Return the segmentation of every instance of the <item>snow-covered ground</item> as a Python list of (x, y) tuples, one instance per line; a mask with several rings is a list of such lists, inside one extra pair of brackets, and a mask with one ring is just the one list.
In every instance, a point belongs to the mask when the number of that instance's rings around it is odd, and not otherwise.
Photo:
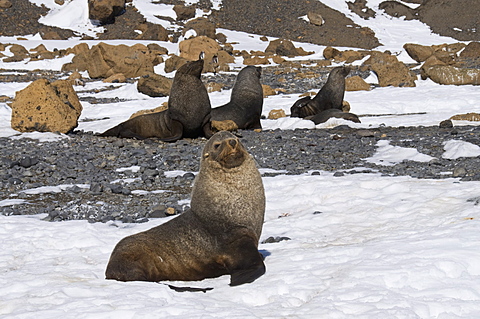
[[(215, 287), (206, 293), (175, 292), (162, 284), (138, 282), (125, 283), (104, 280), (104, 270), (113, 247), (121, 238), (163, 223), (168, 219), (153, 219), (143, 224), (124, 224), (116, 222), (90, 224), (86, 221), (48, 223), (41, 220), (43, 216), (0, 216), (0, 270), (0, 318), (153, 318), (166, 317), (189, 318), (480, 318), (480, 182), (462, 182), (454, 178), (434, 180), (381, 176), (375, 173), (349, 174), (336, 178), (329, 171), (318, 175), (263, 177), (268, 206), (261, 241), (271, 236), (286, 236), (292, 240), (258, 246), (266, 257), (267, 273), (253, 283), (232, 288), (228, 286), (228, 276), (191, 283), (175, 282), (180, 286)], [(298, 119), (262, 120), (264, 129), (322, 128), (342, 124), (358, 127), (435, 125), (454, 114), (480, 111), (480, 89), (475, 86), (442, 86), (429, 81), (418, 80), (416, 88), (377, 88), (368, 92), (347, 92), (345, 96), (355, 114), (385, 116), (363, 116), (361, 125), (335, 119), (316, 127), (312, 122)], [(109, 120), (81, 122), (78, 129), (100, 132), (126, 119), (137, 110), (157, 107), (168, 98), (152, 98), (137, 92), (135, 84), (118, 84), (118, 90), (94, 94), (96, 98), (115, 97), (130, 99), (126, 102), (94, 105), (83, 101), (82, 119), (99, 119), (109, 116)], [(408, 56), (401, 49), (405, 41), (432, 44), (457, 41), (431, 34), (424, 24), (378, 15), (375, 19), (353, 21), (373, 29), (387, 49), (401, 53), (399, 57), (408, 62)], [(81, 0), (70, 0), (68, 12), (50, 0), (30, 0), (56, 10), (43, 18), (45, 23), (81, 30), (92, 28), (72, 6), (80, 5)], [(386, 139), (378, 143), (378, 153), (364, 160), (391, 166), (406, 159), (428, 162), (431, 158), (413, 148), (393, 147)], [(10, 128), (10, 108), (4, 103), (0, 103), (0, 137), (35, 138), (45, 142), (68, 137), (45, 133), (20, 134)], [(444, 157), (454, 159), (460, 156), (480, 156), (480, 146), (456, 140), (444, 144)], [(264, 49), (268, 44), (259, 40), (259, 36), (221, 29), (231, 41), (238, 42), (236, 48), (251, 50)], [(53, 61), (0, 63), (0, 69), (58, 69), (73, 56)], [(274, 108), (287, 111), (299, 95), (278, 95), (265, 98), (264, 115)], [(30, 49), (43, 42), (49, 49), (71, 47), (80, 41), (43, 41), (37, 34), (20, 43)], [(12, 97), (29, 83), (0, 83), (0, 94)], [(217, 106), (229, 101), (230, 91), (210, 93), (212, 105)], [(150, 0), (134, 0), (135, 4), (148, 19), (153, 19)], [(353, 18), (343, 1), (330, 0), (325, 3)], [(309, 58), (319, 59), (324, 47), (297, 43), (307, 50), (317, 52)], [(6, 194), (0, 194), (0, 205), (22, 204)], [(177, 44), (158, 42), (174, 53), (177, 49)], [(16, 42), (14, 38), (0, 38), (0, 42)], [(62, 185), (50, 185), (54, 191), (62, 191)], [(133, 44), (133, 41), (108, 41), (113, 44), (120, 43)], [(69, 12), (77, 12), (75, 19), (69, 19)], [(377, 7), (379, 1), (369, 1), (369, 5)], [(165, 5), (163, 13), (172, 9)], [(406, 37), (415, 33), (414, 40)], [(87, 85), (104, 85), (98, 82)]]

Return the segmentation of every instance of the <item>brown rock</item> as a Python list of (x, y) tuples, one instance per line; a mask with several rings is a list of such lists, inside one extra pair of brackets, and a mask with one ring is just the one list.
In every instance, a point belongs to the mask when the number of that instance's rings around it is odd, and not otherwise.
[(140, 40), (166, 41), (168, 41), (168, 33), (166, 29), (161, 25), (157, 24), (150, 24), (144, 23), (139, 25), (136, 29), (141, 31), (142, 33), (138, 35), (135, 39)]
[(272, 61), (275, 63), (280, 64), (286, 61), (285, 60), (285, 59), (280, 56), (276, 55), (275, 54), (272, 58)]
[(23, 132), (39, 131), (42, 132), (57, 132), (66, 133), (74, 129), (78, 125), (77, 121), (82, 111), (82, 107), (74, 90), (71, 84), (68, 80), (61, 80), (51, 83), (44, 79), (40, 79), (33, 82), (23, 90), (16, 92), (15, 100), (12, 104), (12, 110), (11, 125), (13, 129)]
[(348, 91), (357, 91), (364, 90), (368, 91), (371, 89), (369, 84), (364, 81), (364, 79), (359, 76), (351, 76), (353, 77), (346, 78), (345, 85), (345, 90)]
[(383, 10), (389, 15), (396, 18), (401, 17), (405, 17), (405, 20), (410, 20), (415, 19), (415, 10), (403, 4), (396, 1), (385, 1), (381, 3), (380, 2), (379, 9)]
[(132, 78), (137, 77), (148, 72), (153, 72), (154, 62), (157, 61), (157, 55), (150, 52), (147, 47), (141, 44), (137, 44), (130, 47), (123, 45), (110, 45), (103, 43), (99, 43), (86, 52), (77, 54), (70, 63), (63, 65), (62, 70), (65, 71), (88, 71), (90, 78), (106, 78), (117, 73), (122, 73), (128, 78)]
[(12, 7), (12, 5), (11, 1), (7, 0), (0, 0), (0, 8), (8, 8)]
[(406, 43), (403, 47), (411, 58), (418, 62), (422, 62), (426, 61), (429, 57), (433, 55), (434, 51), (434, 49), (430, 46), (419, 45), (419, 44)]
[(172, 72), (176, 70), (186, 63), (187, 61), (185, 58), (179, 57), (175, 55), (173, 55), (165, 61), (165, 72), (168, 73)]
[(323, 54), (324, 58), (328, 60), (334, 59), (334, 58), (342, 52), (339, 50), (329, 46), (324, 49)]
[(161, 97), (169, 95), (173, 80), (158, 74), (152, 73), (147, 73), (140, 77), (138, 81), (137, 86), (138, 91), (144, 94), (148, 95), (152, 97)]
[(372, 51), (369, 59), (364, 62), (364, 65), (376, 73), (379, 81), (379, 85), (383, 87), (389, 86), (404, 87), (415, 87), (416, 76), (412, 74), (406, 65), (401, 62), (394, 56), (387, 53)]
[(90, 19), (97, 22), (102, 25), (105, 24), (113, 23), (116, 16), (122, 13), (125, 9), (125, 0), (88, 0), (89, 18)]
[(320, 26), (324, 24), (324, 20), (320, 13), (310, 11), (307, 13), (307, 17), (310, 23), (315, 25)]
[(63, 0), (55, 0), (54, 2), (59, 5), (62, 5), (66, 2)]
[(200, 36), (205, 36), (212, 39), (216, 39), (216, 35), (215, 24), (211, 22), (208, 19), (201, 17), (190, 21), (186, 23), (182, 33), (184, 36), (186, 32), (191, 29), (195, 30), (197, 37)]
[(347, 50), (345, 51), (339, 51), (339, 53), (332, 59), (336, 62), (342, 62), (351, 63), (357, 60), (361, 60), (362, 59), (370, 53), (364, 52), (366, 51), (360, 52), (352, 50)]
[(208, 93), (217, 92), (219, 92), (223, 89), (224, 85), (225, 84), (214, 82), (208, 82), (206, 85), (206, 86)]
[(316, 65), (318, 67), (324, 67), (329, 66), (333, 63), (329, 60), (320, 60), (322, 61), (318, 61)]
[(253, 57), (249, 58), (244, 58), (243, 63), (245, 65), (265, 65), (270, 64), (269, 60), (265, 57)]
[(421, 67), (424, 74), (432, 80), (437, 83), (447, 85), (480, 85), (480, 69), (457, 68), (457, 67), (445, 65), (435, 65), (428, 67)]
[(220, 45), (216, 41), (209, 37), (205, 36), (197, 36), (197, 37), (190, 39), (185, 40), (179, 43), (180, 57), (192, 61), (198, 60), (201, 52), (205, 52), (205, 60), (211, 60), (214, 55), (217, 55), (220, 50)]
[(154, 113), (165, 111), (167, 108), (168, 110), (168, 104), (167, 102), (163, 102), (162, 105), (153, 109), (141, 110), (136, 112), (131, 115), (129, 119), (133, 118), (140, 115)]
[(229, 131), (234, 131), (238, 130), (238, 127), (234, 121), (230, 120), (218, 121), (212, 120), (211, 123), (212, 130), (217, 131), (224, 131), (222, 130)]
[(468, 113), (464, 114), (460, 114), (450, 117), (450, 120), (469, 121), (480, 121), (480, 114), (478, 113)]
[(480, 42), (470, 42), (464, 49), (460, 54), (460, 57), (463, 58), (480, 58)]
[(125, 83), (127, 79), (126, 79), (125, 75), (121, 73), (117, 73), (103, 80), (104, 83)]
[(48, 51), (44, 45), (42, 44), (30, 50), (31, 53), (30, 54), (31, 60), (38, 60), (49, 59), (53, 59), (58, 56), (55, 53)]
[(178, 5), (174, 5), (173, 9), (175, 12), (177, 16), (177, 21), (187, 20), (195, 17), (195, 7), (193, 6), (186, 6), (182, 4), (176, 4)]
[(275, 95), (277, 94), (275, 90), (270, 86), (268, 85), (262, 84), (263, 94), (264, 97), (271, 96), (271, 95)]
[(50, 31), (43, 33), (41, 31), (41, 36), (43, 40), (66, 40), (66, 38), (62, 37), (58, 32), (54, 31)]
[(281, 118), (286, 117), (286, 114), (284, 110), (282, 109), (275, 109), (270, 111), (267, 118), (270, 119), (277, 119)]
[(29, 57), (29, 53), (23, 46), (16, 44), (12, 44), (10, 47), (10, 51), (13, 55), (13, 56), (6, 58), (3, 59), (3, 62), (18, 62), (23, 60)]
[(290, 40), (280, 39), (276, 39), (278, 40), (270, 41), (270, 42), (265, 51), (266, 54), (273, 55), (275, 54), (283, 56), (302, 56), (310, 54), (312, 54), (312, 52), (307, 52), (302, 49), (304, 48), (299, 48), (297, 49)]
[(66, 52), (66, 55), (71, 54), (78, 55), (83, 53), (84, 54), (88, 53), (89, 49), (89, 48), (88, 44), (84, 43), (79, 43), (81, 44), (76, 45), (72, 48), (68, 48)]
[(68, 78), (68, 79), (72, 85), (84, 85), (84, 82), (82, 80), (82, 75), (77, 71), (73, 71)]

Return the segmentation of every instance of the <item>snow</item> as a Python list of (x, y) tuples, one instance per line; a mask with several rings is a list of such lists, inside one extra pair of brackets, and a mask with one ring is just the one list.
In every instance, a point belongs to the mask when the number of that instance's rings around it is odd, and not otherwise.
[[(206, 293), (175, 292), (162, 283), (106, 281), (104, 271), (113, 247), (122, 238), (164, 223), (170, 218), (154, 219), (142, 224), (124, 224), (116, 222), (90, 224), (86, 221), (49, 223), (42, 220), (46, 215), (24, 216), (0, 216), (0, 270), (0, 318), (9, 318), (234, 318), (480, 318), (480, 227), (479, 182), (465, 182), (455, 178), (435, 180), (385, 176), (372, 172), (335, 177), (333, 173), (321, 171), (319, 175), (306, 174), (293, 176), (262, 166), (261, 173), (281, 173), (274, 177), (263, 177), (267, 201), (265, 220), (261, 242), (270, 236), (288, 237), (292, 239), (258, 246), (266, 258), (267, 273), (253, 283), (231, 288), (228, 276), (196, 282), (174, 282), (177, 286), (214, 287)], [(372, 91), (346, 92), (345, 98), (351, 105), (351, 111), (361, 116), (362, 124), (335, 119), (316, 126), (311, 121), (289, 118), (261, 121), (264, 129), (294, 130), (301, 128), (316, 129), (344, 125), (361, 128), (435, 125), (455, 114), (480, 111), (480, 90), (475, 86), (444, 86), (418, 79), (414, 88), (376, 88)], [(125, 120), (136, 111), (160, 106), (168, 98), (152, 98), (138, 92), (135, 84), (114, 84), (114, 90), (90, 94), (97, 98), (118, 97), (123, 102), (99, 104), (82, 103), (83, 109), (78, 130), (101, 132)], [(378, 11), (376, 18), (365, 20), (358, 18), (348, 10), (344, 1), (326, 0), (325, 4), (346, 14), (357, 24), (373, 28), (383, 45), (380, 49), (399, 53), (402, 61), (411, 61), (402, 48), (405, 42), (432, 44), (458, 42), (431, 33), (428, 27), (417, 21), (392, 18)], [(86, 23), (82, 0), (72, 0), (60, 7), (51, 0), (30, 0), (53, 9), (41, 22), (87, 33), (97, 28)], [(376, 154), (363, 160), (385, 165), (395, 165), (405, 160), (430, 161), (431, 157), (412, 148), (393, 146), (385, 139), (378, 143)], [(6, 103), (0, 103), (0, 137), (37, 139), (42, 144), (69, 137), (52, 133), (19, 133), (10, 128), (11, 111)], [(72, 47), (81, 42), (96, 45), (96, 40), (43, 41), (37, 34), (20, 41), (13, 37), (0, 37), (0, 43), (21, 43), (30, 50), (42, 42), (48, 49)], [(480, 157), (480, 146), (453, 139), (445, 143), (442, 157), (454, 160), (461, 157)], [(268, 43), (260, 40), (261, 36), (220, 29), (239, 50), (264, 50)], [(12, 70), (59, 69), (72, 59), (71, 55), (51, 61), (0, 63), (0, 68)], [(149, 22), (164, 23), (154, 15), (175, 16), (171, 5), (159, 6), (148, 0), (133, 0), (135, 5)], [(274, 95), (265, 99), (263, 115), (274, 109), (282, 109), (287, 113), (299, 94)], [(64, 192), (71, 187), (90, 187), (80, 185), (51, 185), (22, 191), (26, 193)], [(0, 194), (0, 205), (21, 207), (29, 203), (15, 194)], [(12, 97), (29, 83), (0, 83), (0, 94)], [(228, 102), (231, 91), (210, 93), (211, 105), (218, 106)], [(314, 53), (306, 58), (319, 59), (325, 46), (302, 43), (294, 44)], [(75, 86), (76, 91), (112, 85), (97, 81), (84, 87)], [(157, 42), (172, 52), (178, 51), (178, 44)], [(115, 40), (107, 43), (132, 45), (143, 41)], [(173, 171), (164, 173), (170, 177), (181, 176), (189, 172)], [(368, 5), (376, 10), (381, 0), (369, 0)], [(135, 189), (132, 196), (142, 196), (147, 191)], [(475, 124), (471, 122), (454, 121), (454, 125)], [(119, 171), (139, 169), (133, 166), (120, 168)], [(237, 60), (234, 67), (240, 69), (242, 60)], [(159, 188), (151, 193), (165, 192)], [(215, 9), (222, 5), (216, 0)], [(375, 83), (373, 75), (368, 81)]]

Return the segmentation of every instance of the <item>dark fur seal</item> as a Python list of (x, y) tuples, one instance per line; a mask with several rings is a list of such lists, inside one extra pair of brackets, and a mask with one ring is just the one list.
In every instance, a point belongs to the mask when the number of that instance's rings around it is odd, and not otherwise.
[(210, 125), (210, 116), (211, 106), (207, 91), (200, 78), (204, 62), (201, 58), (200, 60), (189, 62), (177, 70), (170, 93), (168, 104), (168, 109), (162, 112), (146, 114), (130, 119), (104, 132), (99, 136), (113, 136), (127, 138), (134, 138), (141, 139), (155, 137), (167, 142), (175, 141), (184, 137), (195, 138), (201, 136), (211, 137), (212, 133)]
[(212, 133), (210, 125), (211, 106), (207, 90), (201, 79), (201, 75), (204, 63), (203, 58), (196, 61), (188, 62), (177, 70), (174, 78), (169, 97), (168, 104), (168, 111), (172, 120), (180, 122), (183, 126), (182, 137), (195, 138), (200, 136), (211, 137)]
[(229, 132), (222, 131), (215, 134), (207, 143), (203, 150), (199, 173), (195, 180), (191, 201), (191, 209), (164, 224), (123, 239), (115, 246), (106, 269), (106, 278), (124, 281), (154, 281), (172, 280), (191, 281), (231, 274), (230, 286), (251, 282), (265, 273), (265, 266), (261, 255), (258, 250), (258, 243), (264, 219), (265, 199), (263, 184), (254, 160), (237, 138)]
[(307, 117), (304, 119), (312, 120), (316, 125), (322, 123), (326, 122), (329, 119), (333, 117), (338, 118), (343, 118), (343, 119), (352, 121), (356, 123), (360, 123), (360, 120), (357, 115), (334, 108), (333, 108), (321, 112), (315, 115)]
[(345, 66), (337, 67), (332, 70), (329, 75), (326, 83), (320, 90), (314, 98), (306, 97), (297, 100), (291, 108), (291, 117), (296, 117), (305, 118), (308, 116), (312, 116), (328, 109), (337, 109), (342, 110), (342, 105), (345, 89), (345, 77), (350, 73), (350, 68)]
[(180, 122), (172, 120), (167, 111), (162, 111), (164, 112), (151, 113), (138, 116), (121, 123), (99, 135), (102, 136), (112, 136), (124, 138), (134, 138), (138, 139), (153, 138), (158, 138), (166, 142), (179, 140), (182, 136), (182, 126)]
[(232, 90), (230, 103), (212, 109), (211, 114), (212, 120), (219, 121), (231, 120), (235, 122), (239, 129), (261, 129), (260, 119), (263, 106), (263, 90), (260, 81), (261, 71), (261, 67), (251, 66), (247, 66), (238, 73), (235, 84)]

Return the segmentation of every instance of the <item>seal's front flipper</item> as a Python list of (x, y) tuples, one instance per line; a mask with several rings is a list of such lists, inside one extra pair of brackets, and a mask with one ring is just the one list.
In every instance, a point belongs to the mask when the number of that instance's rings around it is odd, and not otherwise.
[(230, 286), (235, 286), (240, 285), (246, 283), (250, 283), (261, 276), (266, 272), (266, 268), (259, 253), (260, 262), (250, 268), (244, 269), (240, 269), (231, 273), (231, 277)]
[(171, 134), (169, 135), (171, 136), (159, 136), (159, 140), (166, 142), (174, 142), (182, 138), (183, 134), (183, 126), (180, 122), (175, 120), (171, 120), (168, 124), (168, 129)]
[(252, 282), (266, 272), (266, 268), (262, 257), (257, 248), (258, 241), (255, 235), (251, 232), (245, 229), (239, 231), (243, 233), (239, 239), (236, 234), (232, 237), (237, 239), (228, 245), (229, 256), (226, 261), (226, 265), (231, 277), (230, 285), (235, 286)]

